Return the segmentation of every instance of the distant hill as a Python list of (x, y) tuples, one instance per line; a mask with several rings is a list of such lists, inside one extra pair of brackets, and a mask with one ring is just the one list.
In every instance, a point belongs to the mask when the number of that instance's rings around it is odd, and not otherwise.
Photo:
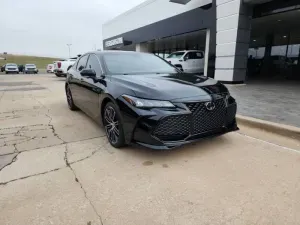
[[(40, 69), (45, 69), (47, 65), (53, 63), (53, 61), (59, 60), (58, 58), (42, 57), (34, 56), (16, 55), (6, 54), (8, 55), (0, 54), (0, 66), (7, 63), (15, 63), (19, 65), (22, 64), (22, 65), (29, 64), (34, 64)], [(6, 58), (6, 60), (1, 60), (1, 58)]]

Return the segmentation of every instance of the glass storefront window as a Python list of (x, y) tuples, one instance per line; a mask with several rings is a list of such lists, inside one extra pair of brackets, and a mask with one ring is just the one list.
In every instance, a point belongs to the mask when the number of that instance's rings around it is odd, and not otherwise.
[(265, 53), (265, 47), (258, 47), (256, 48), (249, 48), (248, 55), (249, 58), (251, 58), (251, 57), (255, 59), (262, 59), (264, 57)]

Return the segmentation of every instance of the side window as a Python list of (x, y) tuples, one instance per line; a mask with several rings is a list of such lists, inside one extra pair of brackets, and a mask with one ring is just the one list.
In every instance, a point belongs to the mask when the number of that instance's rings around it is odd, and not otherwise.
[(190, 52), (186, 55), (186, 59), (202, 59), (203, 57), (203, 53), (201, 52)]
[(203, 53), (201, 52), (196, 52), (196, 57), (197, 59), (201, 59), (204, 58)]
[(101, 66), (98, 59), (96, 55), (92, 54), (91, 54), (88, 60), (87, 67), (87, 69), (93, 69), (96, 73), (97, 76), (100, 77), (102, 70), (101, 71)]
[(84, 69), (85, 68), (86, 68), (87, 61), (88, 57), (88, 55), (87, 55), (83, 56), (83, 57), (79, 59), (77, 66), (77, 70), (80, 71)]

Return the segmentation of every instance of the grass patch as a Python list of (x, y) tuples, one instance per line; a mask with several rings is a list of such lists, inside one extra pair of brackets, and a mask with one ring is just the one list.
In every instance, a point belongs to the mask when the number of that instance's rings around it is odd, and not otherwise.
[(12, 55), (8, 54), (6, 55), (0, 54), (1, 59), (2, 58), (6, 58), (6, 60), (0, 60), (0, 66), (1, 66), (7, 63), (15, 63), (19, 65), (31, 64), (35, 64), (39, 69), (44, 69), (46, 68), (48, 64), (52, 64), (54, 60), (55, 61), (60, 59), (57, 58), (45, 57), (32, 56), (16, 55)]

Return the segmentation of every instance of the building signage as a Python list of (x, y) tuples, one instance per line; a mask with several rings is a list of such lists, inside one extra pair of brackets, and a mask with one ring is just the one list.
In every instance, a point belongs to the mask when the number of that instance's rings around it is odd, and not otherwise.
[(124, 43), (123, 38), (124, 37), (121, 37), (111, 40), (105, 42), (105, 47), (109, 47), (117, 45), (122, 44)]

